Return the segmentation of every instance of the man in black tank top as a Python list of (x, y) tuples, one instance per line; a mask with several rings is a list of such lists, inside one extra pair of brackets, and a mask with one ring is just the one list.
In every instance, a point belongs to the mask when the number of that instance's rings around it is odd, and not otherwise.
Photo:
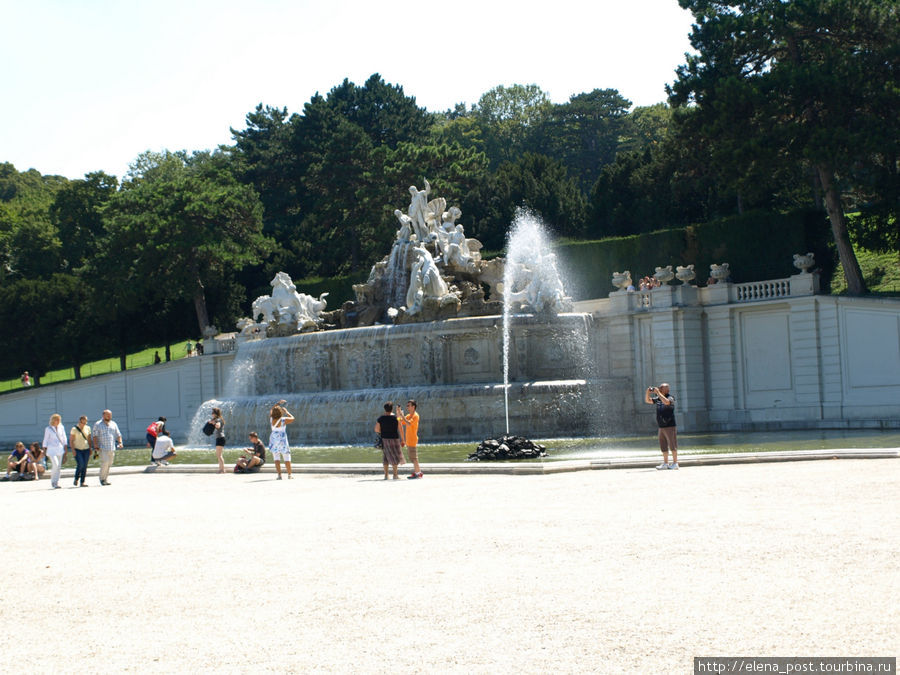
[[(658, 434), (659, 444), (663, 457), (663, 462), (655, 468), (659, 470), (670, 469), (678, 469), (677, 448), (677, 428), (674, 411), (675, 405), (675, 398), (670, 393), (669, 383), (662, 383), (658, 387), (650, 386), (645, 392), (645, 403), (656, 406), (656, 417), (659, 430)], [(669, 449), (672, 453), (672, 463), (668, 461)]]

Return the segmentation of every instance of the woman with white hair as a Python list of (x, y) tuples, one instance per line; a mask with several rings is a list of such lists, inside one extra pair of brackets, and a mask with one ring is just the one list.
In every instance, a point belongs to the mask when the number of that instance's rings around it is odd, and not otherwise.
[(61, 467), (66, 460), (68, 443), (66, 437), (65, 430), (61, 424), (61, 415), (54, 413), (50, 418), (49, 423), (45, 430), (42, 446), (46, 451), (47, 455), (51, 462), (51, 487), (55, 489), (59, 488), (59, 482)]

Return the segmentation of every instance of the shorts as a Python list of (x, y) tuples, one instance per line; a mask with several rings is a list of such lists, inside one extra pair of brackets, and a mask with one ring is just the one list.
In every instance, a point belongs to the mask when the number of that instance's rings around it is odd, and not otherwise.
[(224, 448), (226, 444), (226, 438), (223, 436), (219, 437), (217, 437), (215, 441), (215, 446)]
[(658, 433), (660, 450), (665, 453), (669, 451), (676, 452), (677, 450), (677, 427), (672, 426), (670, 427), (660, 427)]
[(147, 443), (152, 447), (154, 446), (156, 441), (156, 437), (149, 433), (148, 432), (145, 436)]
[(292, 461), (291, 458), (291, 454), (290, 449), (286, 451), (272, 451), (273, 459), (276, 461), (284, 461), (288, 462)]

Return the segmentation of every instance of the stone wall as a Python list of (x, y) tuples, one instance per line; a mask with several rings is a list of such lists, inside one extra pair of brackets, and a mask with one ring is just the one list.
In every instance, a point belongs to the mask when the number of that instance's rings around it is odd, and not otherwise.
[(741, 284), (724, 283), (701, 289), (684, 286), (665, 286), (648, 292), (611, 294), (610, 299), (595, 304), (591, 309), (614, 343), (610, 359), (620, 371), (628, 371), (630, 358), (633, 380), (632, 396), (638, 410), (650, 418), (654, 409), (643, 404), (645, 386), (668, 381), (678, 401), (679, 425), (690, 431), (801, 428), (900, 428), (900, 300), (817, 295), (799, 274), (787, 280)]
[(202, 402), (220, 390), (234, 356), (228, 355), (206, 355), (123, 372), (14, 392), (0, 396), (0, 443), (7, 445), (19, 440), (28, 443), (42, 439), (43, 431), (53, 413), (61, 413), (67, 432), (82, 413), (87, 415), (91, 424), (100, 418), (101, 411), (108, 408), (119, 426), (127, 445), (140, 445), (143, 441), (146, 427), (161, 415), (168, 418), (167, 425), (176, 439), (186, 438), (193, 415)]

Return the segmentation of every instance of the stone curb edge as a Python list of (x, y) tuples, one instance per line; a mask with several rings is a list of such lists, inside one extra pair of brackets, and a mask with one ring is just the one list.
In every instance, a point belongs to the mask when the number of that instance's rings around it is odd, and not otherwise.
[[(591, 470), (638, 469), (652, 469), (659, 463), (660, 456), (651, 457), (535, 462), (516, 464), (511, 462), (499, 463), (479, 462), (422, 464), (422, 470), (427, 475), (546, 475)], [(841, 459), (875, 459), (900, 458), (900, 448), (881, 449), (849, 449), (697, 455), (683, 456), (679, 462), (680, 468), (734, 464), (748, 464)], [(144, 474), (217, 474), (216, 464), (173, 464), (165, 467), (149, 466), (131, 466), (113, 467), (109, 475)], [(381, 465), (368, 463), (364, 464), (295, 464), (292, 468), (293, 474), (374, 475), (382, 473)], [(275, 474), (275, 466), (268, 462), (259, 473)], [(60, 477), (73, 477), (75, 469), (64, 469)], [(89, 471), (91, 476), (96, 476), (96, 466)], [(411, 465), (405, 465), (403, 474), (411, 470)]]

